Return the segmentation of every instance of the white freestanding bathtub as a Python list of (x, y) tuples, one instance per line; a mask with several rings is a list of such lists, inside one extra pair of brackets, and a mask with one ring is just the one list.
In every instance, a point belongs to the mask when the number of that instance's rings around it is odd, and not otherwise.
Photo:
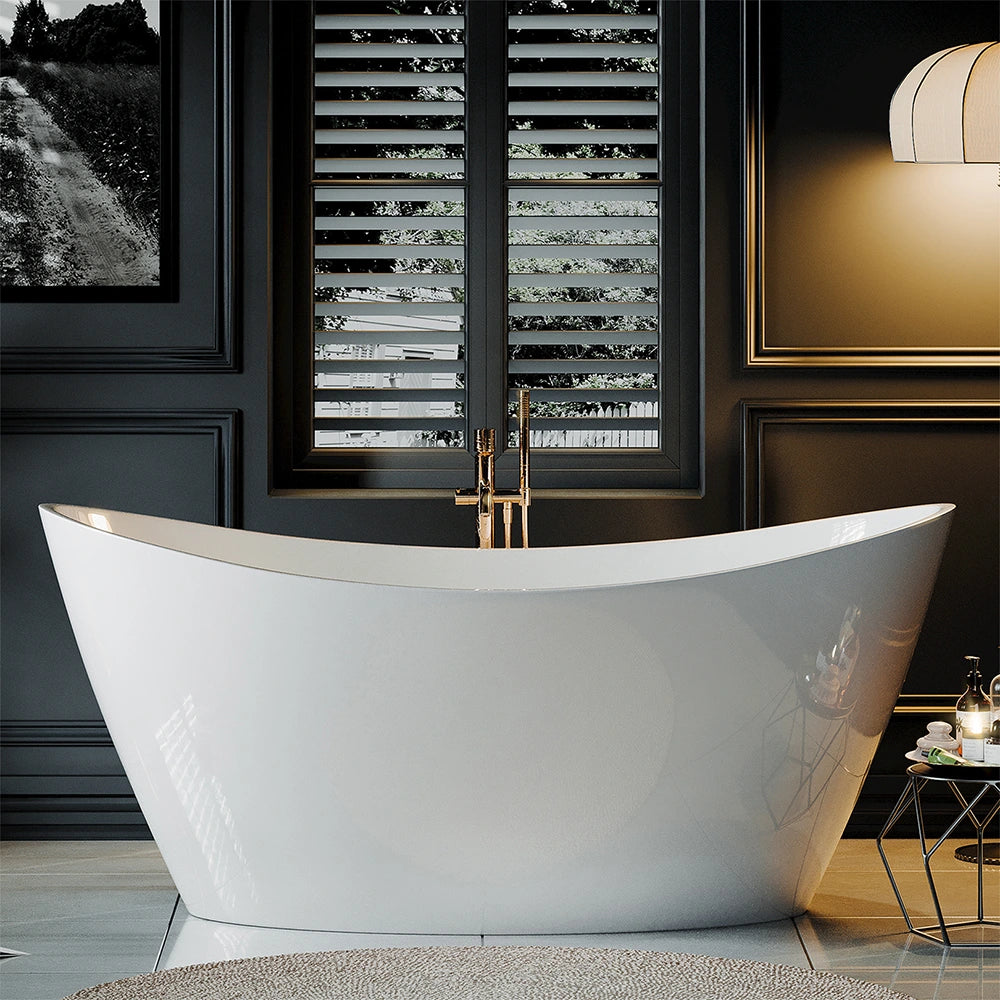
[(70, 618), (101, 709), (146, 819), (189, 911), (200, 918), (273, 927), (423, 933), (542, 933), (650, 930), (756, 922), (788, 916), (806, 909), (840, 837), (900, 690), (931, 592), (953, 508), (944, 504), (889, 510), (717, 536), (623, 544), (505, 551), (377, 545), (268, 535), (104, 510), (45, 504), (41, 515)]

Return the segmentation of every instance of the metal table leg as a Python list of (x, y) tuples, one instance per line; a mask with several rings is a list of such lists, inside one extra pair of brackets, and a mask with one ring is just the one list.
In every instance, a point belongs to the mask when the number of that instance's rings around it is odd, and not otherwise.
[(893, 890), (908, 928), (910, 932), (916, 933), (917, 929), (913, 925), (891, 869), (889, 862), (882, 845), (884, 839), (914, 799), (914, 787), (917, 779), (909, 776), (905, 786), (876, 840), (876, 845), (886, 870)]
[[(985, 782), (971, 800), (967, 801), (954, 781), (946, 782), (962, 809), (945, 831), (928, 850), (926, 829), (920, 795), (930, 779), (908, 772), (908, 781), (876, 841), (877, 846), (898, 903), (910, 932), (949, 948), (965, 948), (1000, 947), (1000, 940), (993, 942), (953, 942), (948, 932), (962, 927), (983, 926), (1000, 926), (1000, 921), (984, 919), (983, 876), (983, 833), (1000, 811), (1000, 799), (996, 802), (982, 821), (975, 816), (974, 809), (992, 787), (996, 790), (995, 783)], [(964, 921), (948, 924), (943, 915), (930, 864), (931, 857), (966, 817), (976, 829), (978, 862), (977, 881), (977, 920)], [(937, 926), (914, 927), (881, 842), (912, 803), (914, 809), (924, 867), (937, 918)], [(928, 932), (937, 929), (941, 936), (937, 937)]]

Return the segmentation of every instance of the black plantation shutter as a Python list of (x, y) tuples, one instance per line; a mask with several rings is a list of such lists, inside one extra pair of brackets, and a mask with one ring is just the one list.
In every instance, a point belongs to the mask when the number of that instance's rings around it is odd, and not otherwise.
[(363, 5), (381, 13), (337, 13), (338, 4), (318, 4), (315, 20), (314, 296), (315, 350), (314, 444), (321, 448), (461, 447), (464, 443), (465, 289), (465, 28), (462, 2), (434, 5), (449, 12), (430, 15), (424, 2)]
[(509, 225), (508, 328), (508, 394), (512, 405), (519, 386), (533, 389), (533, 446), (604, 449), (653, 448), (659, 446), (660, 226), (658, 5), (654, 2), (572, 4), (515, 0), (508, 4)]
[[(696, 488), (699, 481), (699, 5), (674, 0), (318, 0), (312, 4), (276, 4), (273, 18), (297, 52), (295, 60), (275, 57), (274, 292), (275, 311), (274, 482), (279, 488), (430, 491), (436, 495), (470, 483), (472, 430), (485, 425), (498, 431), (497, 471), (503, 486), (515, 465), (516, 397), (521, 386), (532, 391), (532, 485), (535, 490), (649, 491)], [(294, 95), (295, 121), (281, 120), (283, 93)]]

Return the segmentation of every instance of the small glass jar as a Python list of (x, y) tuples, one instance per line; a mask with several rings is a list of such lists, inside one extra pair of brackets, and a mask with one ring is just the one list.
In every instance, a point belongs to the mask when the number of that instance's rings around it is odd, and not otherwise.
[(1000, 767), (1000, 718), (993, 722), (989, 738), (985, 741), (984, 748), (984, 760), (985, 764)]
[(957, 751), (959, 741), (951, 735), (952, 726), (944, 721), (934, 721), (927, 724), (927, 734), (917, 739), (917, 749), (925, 758), (933, 747), (936, 747), (953, 752)]

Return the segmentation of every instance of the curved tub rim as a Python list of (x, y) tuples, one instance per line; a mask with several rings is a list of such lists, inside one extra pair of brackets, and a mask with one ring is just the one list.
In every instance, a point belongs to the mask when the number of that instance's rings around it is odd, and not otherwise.
[[(263, 572), (365, 586), (402, 587), (423, 590), (482, 592), (536, 592), (571, 591), (677, 582), (778, 564), (888, 536), (946, 518), (957, 508), (954, 503), (944, 501), (853, 513), (728, 532), (674, 538), (564, 546), (480, 550), (473, 547), (428, 546), (329, 539), (255, 531), (99, 507), (52, 502), (37, 505), (42, 518), (48, 515), (115, 538), (203, 560)], [(299, 567), (237, 558), (143, 537), (142, 532), (115, 530), (108, 517), (139, 524), (147, 522), (208, 537), (249, 540), (252, 546), (299, 550), (292, 554), (347, 553), (358, 562), (376, 556), (404, 554), (409, 565), (405, 573), (400, 560), (395, 577), (372, 573), (368, 578)], [(608, 557), (627, 567), (643, 554), (651, 565), (643, 574), (607, 573)], [(777, 537), (802, 535), (810, 544), (790, 547), (786, 537), (778, 552), (757, 551)], [(538, 571), (539, 566), (558, 582), (526, 582), (525, 573)], [(721, 556), (717, 549), (724, 545), (729, 553), (740, 547), (750, 549), (750, 560)], [(829, 539), (829, 528), (854, 524), (854, 530)], [(462, 581), (433, 579), (447, 570), (463, 575)], [(419, 577), (413, 569), (413, 562), (421, 563)], [(874, 530), (866, 529), (875, 520)]]

